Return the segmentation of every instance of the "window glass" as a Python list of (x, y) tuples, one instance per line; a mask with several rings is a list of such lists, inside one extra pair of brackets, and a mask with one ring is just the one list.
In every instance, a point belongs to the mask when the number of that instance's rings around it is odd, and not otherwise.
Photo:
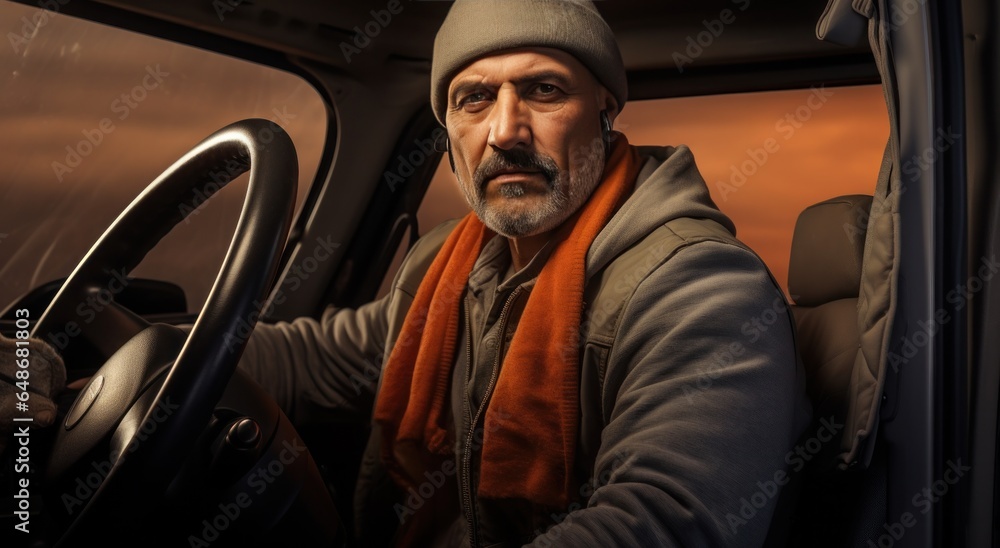
[[(327, 111), (317, 92), (300, 77), (272, 68), (34, 8), (4, 2), (0, 4), (0, 30), (6, 38), (0, 60), (0, 118), (5, 122), (0, 137), (0, 286), (0, 310), (41, 284), (67, 276), (117, 215), (166, 168), (209, 134), (235, 121), (253, 117), (270, 119), (290, 133), (299, 159), (298, 205), (307, 192), (316, 174), (326, 134)], [(241, 209), (248, 178), (245, 174), (208, 201), (162, 241), (131, 274), (176, 283), (185, 290), (189, 312), (200, 310), (226, 252)]]
[[(872, 194), (888, 134), (888, 119), (880, 86), (858, 86), (640, 101), (629, 102), (616, 122), (616, 129), (624, 133), (633, 145), (688, 145), (718, 207), (735, 221), (738, 236), (761, 256), (786, 292), (791, 239), (798, 214), (812, 204), (845, 194)], [(444, 220), (465, 215), (468, 209), (445, 157), (422, 203), (418, 218), (422, 234)]]

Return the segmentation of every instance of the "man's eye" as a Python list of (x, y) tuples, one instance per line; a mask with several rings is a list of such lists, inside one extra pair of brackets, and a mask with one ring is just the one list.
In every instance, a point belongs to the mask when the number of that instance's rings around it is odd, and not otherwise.
[(466, 95), (459, 100), (459, 106), (464, 106), (469, 104), (473, 104), (480, 103), (488, 99), (486, 93), (482, 92), (474, 92)]
[(534, 86), (531, 94), (536, 100), (543, 101), (556, 101), (565, 95), (560, 88), (553, 84), (541, 83)]

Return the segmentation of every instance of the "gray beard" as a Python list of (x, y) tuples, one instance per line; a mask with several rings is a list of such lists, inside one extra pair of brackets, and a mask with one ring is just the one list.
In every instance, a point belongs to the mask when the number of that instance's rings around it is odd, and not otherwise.
[[(571, 177), (568, 171), (559, 171), (556, 177), (551, 183), (551, 188), (541, 205), (525, 211), (511, 212), (488, 206), (485, 197), (485, 188), (476, 188), (473, 195), (469, 190), (471, 186), (460, 180), (459, 185), (472, 210), (483, 223), (494, 232), (509, 238), (517, 238), (531, 236), (547, 232), (557, 227), (576, 212), (587, 200), (601, 181), (605, 162), (605, 155), (603, 149), (595, 153), (585, 155), (578, 165), (579, 169), (575, 177)], [(525, 187), (519, 184), (505, 184), (498, 191), (504, 199), (517, 199), (525, 194)]]

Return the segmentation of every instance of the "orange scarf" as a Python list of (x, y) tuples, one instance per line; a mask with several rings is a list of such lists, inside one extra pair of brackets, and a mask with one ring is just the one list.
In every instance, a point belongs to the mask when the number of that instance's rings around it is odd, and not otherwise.
[[(573, 469), (579, 418), (579, 357), (586, 256), (593, 241), (634, 188), (639, 168), (638, 155), (622, 134), (615, 134), (616, 142), (606, 164), (603, 179), (586, 203), (557, 230), (557, 244), (533, 287), (502, 366), (495, 389), (486, 411), (478, 495), (487, 498), (518, 498), (553, 507), (565, 507), (575, 496)], [(424, 475), (453, 452), (445, 411), (460, 325), (460, 301), (472, 269), (491, 233), (472, 212), (461, 221), (447, 239), (423, 279), (383, 372), (382, 384), (374, 413), (383, 435), (383, 459), (396, 481), (406, 488), (424, 482)]]

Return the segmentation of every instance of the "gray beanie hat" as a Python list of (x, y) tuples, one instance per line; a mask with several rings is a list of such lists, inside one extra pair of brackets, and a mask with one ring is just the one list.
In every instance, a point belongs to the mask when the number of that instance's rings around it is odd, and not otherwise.
[(621, 108), (627, 100), (627, 84), (624, 64), (613, 33), (590, 0), (455, 0), (435, 39), (431, 75), (431, 95), (432, 107), (439, 122), (444, 126), (448, 100), (447, 94), (452, 78), (467, 65), (481, 57), (504, 50), (526, 47), (551, 47), (571, 54), (592, 72), (599, 82), (611, 92)]

